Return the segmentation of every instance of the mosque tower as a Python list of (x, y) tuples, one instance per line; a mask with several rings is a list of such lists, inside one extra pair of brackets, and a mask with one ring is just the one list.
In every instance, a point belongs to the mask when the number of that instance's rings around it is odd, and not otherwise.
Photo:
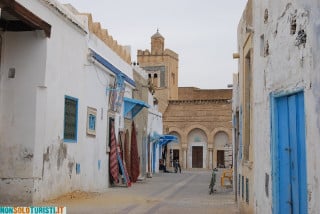
[(173, 51), (169, 49), (165, 49), (164, 43), (165, 39), (159, 32), (159, 29), (151, 38), (151, 51), (147, 49), (143, 51), (144, 50), (137, 50), (137, 60), (140, 66), (141, 67), (148, 72), (149, 81), (154, 86), (155, 96), (158, 100), (159, 111), (164, 113), (168, 105), (169, 100), (178, 100), (178, 62), (179, 64), (178, 54)]

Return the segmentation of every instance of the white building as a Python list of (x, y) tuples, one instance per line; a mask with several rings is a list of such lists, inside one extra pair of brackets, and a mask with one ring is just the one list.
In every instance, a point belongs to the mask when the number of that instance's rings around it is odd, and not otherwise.
[[(0, 1), (1, 13), (1, 28), (0, 128), (0, 201), (5, 202), (24, 202), (28, 203), (45, 200), (74, 190), (93, 191), (101, 191), (109, 187), (109, 155), (108, 126), (110, 118), (114, 118), (116, 133), (124, 126), (122, 108), (117, 112), (109, 112), (109, 95), (117, 76), (124, 78), (125, 96), (130, 97), (135, 84), (133, 80), (132, 71), (130, 64), (130, 55), (120, 46), (101, 28), (99, 24), (93, 23), (90, 15), (79, 15), (72, 7), (60, 5), (56, 0), (45, 0), (35, 1), (17, 0), (15, 1)], [(19, 22), (17, 26), (14, 21)], [(105, 37), (104, 41), (100, 37)]]
[[(240, 139), (235, 145), (239, 145), (238, 161), (239, 167), (237, 177), (244, 175), (251, 180), (246, 189), (237, 178), (238, 188), (238, 197), (239, 205), (243, 213), (319, 213), (320, 207), (318, 200), (320, 196), (319, 180), (320, 176), (320, 157), (318, 153), (320, 146), (318, 139), (320, 139), (320, 76), (319, 72), (320, 66), (320, 6), (318, 0), (264, 1), (254, 1), (250, 0), (238, 28), (239, 54), (239, 100), (238, 106), (240, 123), (239, 127)], [(233, 109), (235, 118), (237, 118), (236, 104)], [(247, 201), (246, 194), (250, 194)], [(245, 197), (240, 196), (245, 192)]]

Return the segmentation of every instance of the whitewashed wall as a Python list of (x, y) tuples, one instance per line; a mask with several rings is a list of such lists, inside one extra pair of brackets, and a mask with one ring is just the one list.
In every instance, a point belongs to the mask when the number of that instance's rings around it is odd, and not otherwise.
[[(25, 32), (21, 33), (5, 33), (1, 34), (2, 40), (1, 75), (0, 102), (0, 113), (1, 117), (0, 124), (0, 156), (1, 168), (0, 173), (3, 179), (1, 181), (1, 195), (10, 195), (19, 192), (19, 198), (26, 198), (31, 199), (29, 192), (32, 191), (33, 179), (34, 147), (36, 121), (36, 108), (37, 94), (41, 89), (36, 86), (41, 86), (44, 81), (44, 73), (46, 61), (46, 48), (47, 50), (46, 40), (39, 36), (34, 32)], [(15, 69), (15, 78), (8, 78), (9, 69)], [(9, 190), (6, 188), (8, 181), (13, 188)], [(19, 191), (23, 186), (27, 186), (26, 191)], [(8, 178), (21, 178), (26, 179), (5, 179)]]
[[(154, 136), (154, 132), (155, 133), (162, 135), (163, 133), (163, 126), (162, 115), (158, 110), (158, 106), (156, 105), (154, 105), (154, 100), (153, 102), (154, 97), (150, 94), (149, 93), (148, 103), (150, 106), (150, 108), (148, 110), (149, 114), (148, 115), (148, 126), (147, 135)], [(159, 154), (159, 145), (157, 148), (155, 155), (155, 160), (154, 161), (153, 159), (153, 147), (154, 143), (153, 141), (150, 145), (150, 149), (151, 163), (152, 165), (152, 162), (155, 161), (155, 165), (154, 170), (155, 172), (159, 172), (159, 163), (158, 161), (160, 157)], [(149, 167), (152, 169), (153, 166)], [(147, 167), (148, 169), (148, 164)]]
[[(108, 95), (105, 90), (113, 79), (108, 70), (94, 64), (88, 58), (88, 47), (95, 50), (128, 76), (133, 78), (131, 67), (122, 60), (93, 35), (86, 34), (87, 29), (75, 26), (54, 8), (48, 6), (42, 1), (19, 1), (19, 2), (52, 26), (51, 38), (44, 38), (41, 33), (31, 32), (3, 33), (1, 66), (0, 105), (0, 134), (0, 156), (1, 164), (0, 168), (1, 176), (8, 178), (7, 180), (0, 180), (1, 194), (1, 199), (21, 201), (39, 201), (55, 197), (74, 190), (95, 191), (101, 191), (108, 187), (109, 182), (108, 167), (107, 139), (108, 135)], [(63, 139), (64, 125), (64, 99), (65, 95), (71, 96), (78, 99), (78, 134), (76, 143), (65, 143)], [(87, 107), (97, 108), (96, 137), (86, 135)], [(16, 74), (14, 79), (7, 78), (9, 68), (15, 68)], [(123, 122), (123, 118), (120, 114), (116, 116), (118, 122), (116, 133)], [(75, 169), (76, 163), (80, 164), (80, 173), (76, 174)], [(131, 93), (132, 87), (127, 86), (126, 93)], [(66, 17), (75, 17), (70, 13)], [(79, 21), (86, 23), (82, 17)]]
[[(271, 175), (272, 171), (270, 153), (271, 132), (270, 127), (271, 122), (270, 103), (270, 93), (275, 92), (284, 91), (288, 92), (303, 88), (305, 95), (306, 137), (307, 165), (308, 207), (310, 213), (316, 213), (320, 211), (320, 206), (317, 200), (320, 196), (320, 190), (319, 183), (320, 173), (319, 158), (320, 145), (316, 139), (320, 139), (320, 95), (319, 91), (320, 87), (319, 61), (320, 53), (319, 49), (320, 45), (320, 8), (319, 1), (315, 0), (301, 1), (303, 0), (285, 1), (283, 0), (279, 1), (274, 0), (270, 1), (254, 1), (254, 67), (253, 86), (254, 97), (253, 126), (260, 128), (255, 130), (253, 135), (255, 144), (260, 146), (255, 146), (255, 178), (254, 182), (255, 196), (255, 213), (272, 213), (272, 185), (270, 176), (269, 193), (268, 197), (265, 192), (265, 173)], [(290, 19), (295, 13), (297, 24), (297, 31), (303, 29), (307, 35), (307, 41), (305, 45), (297, 45), (296, 41), (297, 33), (290, 35)], [(265, 57), (261, 56), (261, 35), (264, 35), (265, 41), (269, 42), (269, 55)], [(264, 23), (264, 12), (267, 8), (269, 13), (268, 21)]]

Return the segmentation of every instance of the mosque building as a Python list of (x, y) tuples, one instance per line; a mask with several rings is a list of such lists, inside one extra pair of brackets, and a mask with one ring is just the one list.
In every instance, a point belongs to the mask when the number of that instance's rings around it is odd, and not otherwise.
[(232, 89), (200, 89), (196, 87), (178, 87), (178, 80), (179, 74), (178, 70), (179, 60), (178, 54), (169, 49), (165, 49), (165, 38), (157, 31), (151, 38), (151, 50), (137, 50), (137, 60), (139, 65), (148, 72), (149, 82), (154, 89), (154, 93), (159, 105), (159, 110), (163, 115), (163, 133), (176, 136), (179, 142), (171, 142), (164, 147), (163, 156), (168, 166), (172, 166), (174, 160), (179, 160), (181, 167), (185, 169), (196, 168), (212, 169), (218, 167), (232, 167), (232, 109), (231, 105), (232, 93)]

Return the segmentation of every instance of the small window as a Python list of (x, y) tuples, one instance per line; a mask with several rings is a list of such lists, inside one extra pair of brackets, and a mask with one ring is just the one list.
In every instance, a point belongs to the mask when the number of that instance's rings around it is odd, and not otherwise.
[(87, 109), (87, 134), (93, 136), (97, 135), (96, 134), (96, 121), (97, 113), (97, 109), (89, 107)]
[(67, 142), (76, 142), (77, 140), (77, 132), (78, 112), (78, 99), (73, 97), (65, 96), (65, 102), (64, 121), (64, 141)]
[(195, 136), (194, 138), (194, 142), (201, 142), (202, 141), (200, 136)]

